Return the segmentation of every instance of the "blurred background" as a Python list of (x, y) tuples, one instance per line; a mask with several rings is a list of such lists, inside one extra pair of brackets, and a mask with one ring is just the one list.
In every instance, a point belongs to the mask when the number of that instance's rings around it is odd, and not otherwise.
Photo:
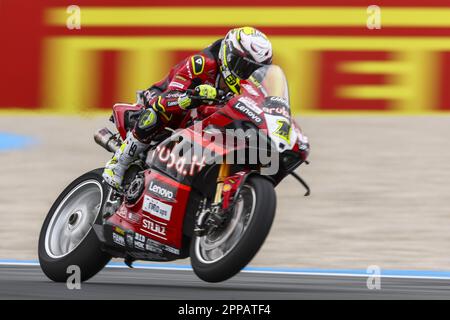
[[(308, 1), (279, 0), (276, 6), (270, 1), (228, 1), (226, 5), (217, 5), (204, 0), (186, 2), (179, 0), (161, 1), (82, 0), (76, 2), (60, 0), (21, 1), (1, 0), (1, 27), (3, 47), (0, 60), (2, 73), (2, 109), (18, 108), (27, 110), (73, 112), (100, 110), (108, 110), (115, 101), (131, 101), (137, 88), (145, 88), (162, 78), (170, 67), (181, 59), (221, 37), (232, 27), (250, 25), (257, 27), (269, 35), (274, 47), (275, 62), (284, 68), (290, 80), (293, 108), (303, 114), (330, 111), (377, 111), (403, 113), (413, 113), (450, 110), (450, 50), (449, 39), (450, 13), (447, 1), (429, 1), (425, 4), (421, 1), (378, 1), (380, 21), (372, 10), (367, 10), (370, 1), (345, 0), (339, 7), (331, 0)], [(382, 29), (376, 29), (377, 22)]]
[(164, 77), (172, 65), (221, 37), (231, 28), (249, 25), (256, 27), (268, 35), (274, 46), (274, 62), (284, 69), (290, 85), (292, 109), (312, 144), (311, 165), (298, 170), (312, 186), (312, 197), (302, 198), (303, 190), (289, 177), (277, 188), (278, 212), (271, 234), (252, 264), (321, 268), (365, 268), (370, 265), (400, 269), (450, 269), (450, 142), (450, 4), (447, 0), (381, 1), (332, 0), (300, 1), (232, 0), (222, 3), (200, 0), (185, 1), (179, 0), (44, 0), (34, 1), (0, 0), (1, 73), (0, 102), (0, 259), (35, 259), (39, 229), (50, 206), (65, 186), (84, 172), (103, 165), (111, 155), (95, 145), (92, 136), (95, 130), (107, 125), (112, 105), (117, 102), (134, 102), (136, 89), (144, 89)]

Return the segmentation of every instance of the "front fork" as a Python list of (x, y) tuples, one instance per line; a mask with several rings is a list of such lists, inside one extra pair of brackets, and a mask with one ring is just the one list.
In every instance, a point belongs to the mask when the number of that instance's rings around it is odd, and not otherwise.
[(214, 205), (218, 205), (222, 200), (222, 195), (224, 183), (225, 179), (229, 176), (230, 170), (230, 165), (225, 163), (222, 163), (220, 167), (217, 179), (216, 191), (214, 199)]
[(200, 204), (202, 208), (198, 215), (194, 231), (197, 236), (202, 236), (218, 228), (223, 222), (225, 217), (221, 213), (221, 206), (223, 195), (223, 190), (225, 181), (229, 175), (230, 171), (230, 165), (223, 163), (220, 167), (216, 182), (216, 190), (213, 203), (209, 206), (207, 206), (206, 199)]

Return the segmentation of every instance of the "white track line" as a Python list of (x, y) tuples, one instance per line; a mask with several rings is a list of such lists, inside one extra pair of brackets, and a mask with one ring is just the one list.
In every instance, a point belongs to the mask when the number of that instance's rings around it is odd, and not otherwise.
[[(406, 275), (384, 274), (378, 275), (358, 273), (344, 273), (322, 272), (296, 271), (258, 270), (242, 270), (241, 273), (260, 274), (287, 275), (312, 276), (346, 277), (355, 277), (366, 278), (371, 277), (376, 278), (409, 279), (439, 280), (450, 280), (450, 276), (438, 276), (416, 275)], [(138, 264), (132, 267), (135, 269), (152, 270), (184, 271), (192, 271), (191, 267), (185, 267), (180, 264), (180, 267), (172, 266), (155, 266), (151, 265), (147, 266), (143, 264)], [(0, 266), (39, 266), (39, 262), (19, 261), (0, 261)], [(114, 264), (112, 265), (107, 265), (106, 268), (123, 269), (130, 269), (125, 265), (120, 265)]]

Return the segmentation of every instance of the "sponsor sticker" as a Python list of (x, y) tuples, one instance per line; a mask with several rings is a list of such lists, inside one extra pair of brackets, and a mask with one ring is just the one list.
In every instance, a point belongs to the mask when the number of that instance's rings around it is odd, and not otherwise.
[(144, 229), (148, 231), (151, 234), (156, 234), (165, 237), (167, 234), (166, 226), (163, 225), (158, 223), (157, 222), (150, 219), (144, 218), (142, 224)]
[(285, 107), (281, 106), (279, 107), (275, 107), (272, 106), (268, 107), (263, 107), (263, 111), (267, 114), (274, 115), (278, 115), (288, 119), (290, 119), (290, 115), (289, 110)]
[(164, 203), (154, 198), (147, 195), (145, 195), (142, 209), (147, 212), (154, 216), (158, 217), (167, 221), (169, 221), (171, 216), (172, 206)]
[(237, 100), (245, 104), (248, 108), (258, 114), (261, 114), (263, 111), (254, 100), (248, 97), (241, 97)]
[(166, 245), (164, 246), (164, 250), (165, 250), (173, 254), (178, 255), (180, 254), (180, 250)]
[(169, 101), (167, 104), (168, 107), (177, 106), (178, 105), (178, 101)]
[(255, 96), (259, 96), (259, 94), (251, 85), (247, 84), (242, 84), (242, 87), (248, 92), (252, 95)]
[(128, 246), (132, 247), (133, 245), (133, 243), (134, 239), (132, 234), (127, 234), (126, 241), (128, 245)]
[(163, 252), (162, 245), (159, 243), (151, 239), (147, 239), (147, 241), (145, 245), (146, 250), (149, 251), (159, 254), (160, 254)]
[(153, 195), (161, 199), (169, 201), (174, 201), (176, 197), (176, 188), (173, 187), (159, 180), (152, 180), (149, 185), (148, 190)]
[(128, 220), (135, 223), (138, 223), (140, 219), (140, 216), (137, 214), (130, 211), (128, 213)]
[(125, 234), (125, 231), (122, 229), (116, 226), (114, 229), (114, 232), (122, 236), (126, 235)]
[(145, 242), (145, 236), (138, 233), (135, 233), (135, 240), (142, 242)]
[(184, 85), (178, 82), (174, 81), (172, 81), (171, 83), (170, 81), (169, 87), (179, 88), (180, 89), (184, 89), (185, 87)]
[(180, 97), (182, 93), (177, 91), (178, 92), (172, 92), (164, 95), (165, 98), (176, 98)]
[(270, 101), (282, 104), (286, 106), (288, 106), (288, 101), (285, 99), (281, 97), (276, 96), (272, 96), (271, 98), (270, 96)]
[(125, 246), (125, 238), (122, 236), (114, 232), (113, 233), (113, 239), (114, 243), (115, 243), (121, 246)]
[(248, 108), (244, 103), (240, 102), (239, 102), (234, 105), (234, 108), (248, 117), (257, 124), (261, 124), (262, 122), (262, 118), (256, 113)]
[(145, 244), (142, 242), (138, 241), (134, 241), (134, 246), (136, 249), (143, 250), (144, 252), (145, 248)]
[(142, 235), (138, 233), (135, 233), (134, 247), (140, 250), (145, 250), (145, 236)]
[(159, 254), (162, 254), (163, 250), (169, 252), (173, 254), (178, 255), (180, 254), (180, 250), (164, 244), (149, 238), (148, 237), (145, 246), (146, 250), (149, 251)]
[(182, 81), (186, 81), (188, 80), (184, 77), (180, 75), (176, 75), (175, 78)]

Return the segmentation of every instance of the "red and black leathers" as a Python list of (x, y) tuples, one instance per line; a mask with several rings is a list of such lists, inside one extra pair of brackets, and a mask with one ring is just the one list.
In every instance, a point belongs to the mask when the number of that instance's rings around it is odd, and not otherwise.
[[(143, 123), (146, 121), (138, 121), (133, 133), (140, 141), (147, 141), (149, 137), (156, 133), (163, 127), (169, 127), (176, 129), (183, 118), (186, 111), (179, 107), (178, 102), (178, 98), (189, 89), (194, 89), (197, 85), (206, 84), (216, 87), (219, 85), (220, 73), (218, 55), (222, 39), (215, 42), (205, 49), (198, 53), (190, 56), (183, 60), (172, 68), (167, 76), (162, 80), (156, 83), (143, 92), (143, 99), (147, 108), (152, 108), (156, 113), (158, 119), (153, 123), (144, 127), (139, 127), (139, 123)], [(196, 107), (194, 99), (190, 108)], [(143, 112), (142, 117), (148, 117), (147, 112)]]

